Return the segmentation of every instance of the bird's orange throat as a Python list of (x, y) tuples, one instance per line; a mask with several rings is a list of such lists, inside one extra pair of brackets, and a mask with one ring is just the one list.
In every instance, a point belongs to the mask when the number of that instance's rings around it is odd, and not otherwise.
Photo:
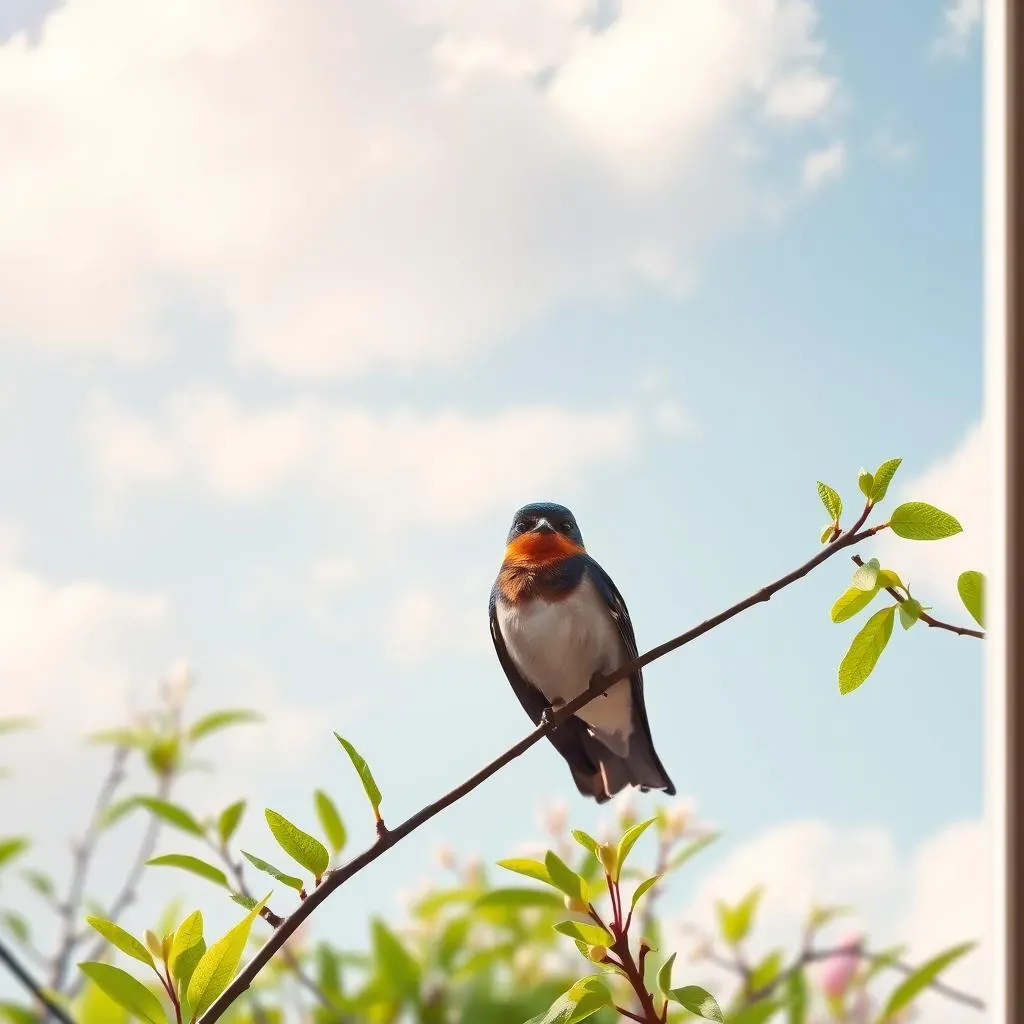
[(573, 556), (585, 553), (585, 549), (560, 533), (546, 533), (530, 532), (514, 538), (507, 546), (505, 552), (504, 565), (525, 568), (539, 568), (555, 564)]

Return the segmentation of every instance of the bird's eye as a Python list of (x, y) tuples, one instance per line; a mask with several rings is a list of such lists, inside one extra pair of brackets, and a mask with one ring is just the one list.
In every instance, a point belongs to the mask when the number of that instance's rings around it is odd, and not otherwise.
[(516, 525), (516, 530), (520, 533), (524, 532), (528, 529), (528, 525), (526, 521), (519, 521)]
[(570, 532), (574, 529), (574, 524), (572, 520), (564, 520), (562, 524), (562, 530), (567, 533)]

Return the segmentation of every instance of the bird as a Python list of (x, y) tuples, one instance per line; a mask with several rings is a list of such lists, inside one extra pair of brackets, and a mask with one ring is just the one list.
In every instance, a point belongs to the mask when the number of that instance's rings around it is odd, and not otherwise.
[[(636, 638), (625, 602), (610, 576), (587, 552), (575, 515), (564, 505), (546, 501), (527, 504), (515, 513), (489, 603), (490, 632), (499, 662), (519, 702), (536, 726), (549, 719), (553, 712), (588, 688), (596, 675), (605, 675), (637, 657)], [(568, 765), (579, 793), (602, 804), (628, 786), (675, 795), (675, 787), (656, 753), (644, 701), (642, 671), (638, 668), (549, 732), (548, 739)]]

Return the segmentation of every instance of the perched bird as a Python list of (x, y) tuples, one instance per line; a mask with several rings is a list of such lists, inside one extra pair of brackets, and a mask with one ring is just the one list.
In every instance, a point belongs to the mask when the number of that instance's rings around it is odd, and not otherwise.
[[(490, 630), (498, 658), (519, 701), (535, 724), (588, 688), (594, 675), (609, 673), (638, 656), (635, 635), (624, 600), (608, 575), (586, 551), (574, 514), (562, 505), (543, 502), (526, 505), (515, 514), (506, 542), (505, 555), (489, 600)], [(675, 794), (675, 788), (655, 751), (644, 702), (642, 674), (639, 669), (590, 702), (550, 733), (548, 738), (568, 764), (579, 792), (602, 804), (628, 785)]]

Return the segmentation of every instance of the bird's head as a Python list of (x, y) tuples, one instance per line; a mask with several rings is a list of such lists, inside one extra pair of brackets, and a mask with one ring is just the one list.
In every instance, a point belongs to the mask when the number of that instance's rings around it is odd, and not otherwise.
[(549, 502), (536, 502), (524, 506), (515, 513), (506, 541), (506, 560), (525, 564), (555, 561), (585, 552), (584, 542), (574, 515), (566, 506)]

